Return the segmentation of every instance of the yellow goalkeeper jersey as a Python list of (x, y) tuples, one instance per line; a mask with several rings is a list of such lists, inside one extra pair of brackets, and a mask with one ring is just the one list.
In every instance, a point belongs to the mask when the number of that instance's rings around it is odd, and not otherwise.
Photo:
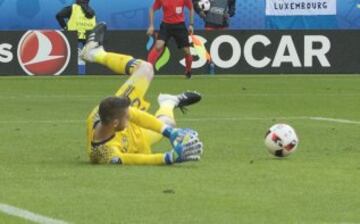
[(108, 139), (102, 142), (93, 142), (94, 129), (100, 121), (98, 114), (98, 107), (96, 107), (89, 116), (87, 120), (87, 152), (92, 163), (109, 163), (132, 164), (164, 164), (164, 154), (161, 153), (157, 154), (151, 154), (151, 146), (146, 137), (144, 130), (148, 129), (158, 133), (161, 133), (164, 127), (164, 124), (152, 115), (148, 113), (132, 107), (129, 110), (130, 119), (128, 127), (124, 130), (116, 133)]

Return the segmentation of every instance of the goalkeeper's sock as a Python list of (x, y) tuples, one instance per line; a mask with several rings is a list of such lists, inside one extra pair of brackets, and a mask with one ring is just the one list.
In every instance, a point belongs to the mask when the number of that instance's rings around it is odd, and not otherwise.
[(160, 108), (163, 107), (170, 107), (172, 111), (177, 105), (178, 105), (180, 101), (178, 97), (179, 96), (167, 94), (159, 94), (158, 98), (158, 102), (160, 106)]
[(156, 47), (153, 47), (149, 54), (148, 55), (147, 61), (153, 65), (153, 67), (156, 63), (159, 57), (161, 56), (163, 49), (157, 50)]
[(177, 96), (172, 95), (168, 94), (160, 94), (158, 97), (158, 102), (160, 106), (158, 110), (155, 115), (155, 116), (166, 124), (172, 127), (175, 127), (176, 125), (173, 109), (179, 104), (179, 100)]
[(103, 51), (99, 51), (95, 53), (94, 57), (96, 62), (105, 66), (113, 71), (118, 74), (126, 74), (126, 67), (129, 62), (129, 61), (133, 60), (133, 57), (126, 55), (114, 53)]
[(83, 48), (80, 53), (80, 57), (84, 60), (88, 62), (95, 62), (94, 55), (98, 53), (99, 52), (104, 52), (103, 46), (104, 36), (107, 29), (107, 27), (105, 23), (101, 22), (96, 25), (96, 26), (89, 34), (87, 38), (85, 46)]
[(171, 106), (163, 106), (159, 108), (155, 115), (157, 119), (158, 119), (164, 123), (165, 124), (171, 127), (175, 127), (176, 125), (175, 119), (174, 118), (173, 107)]
[(106, 61), (107, 57), (106, 59), (108, 53), (102, 48), (102, 50), (94, 51), (91, 52), (93, 59), (94, 57), (94, 62), (104, 65), (106, 65)]

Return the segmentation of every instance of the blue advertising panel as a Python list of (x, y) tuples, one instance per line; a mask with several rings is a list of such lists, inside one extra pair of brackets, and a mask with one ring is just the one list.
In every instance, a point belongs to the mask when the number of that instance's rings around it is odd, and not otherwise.
[[(360, 0), (337, 0), (336, 5), (336, 15), (306, 16), (266, 16), (266, 5), (268, 0), (237, 0), (236, 7), (236, 15), (231, 19), (230, 29), (360, 29)], [(7, 30), (38, 29), (54, 29), (59, 28), (55, 16), (60, 9), (73, 3), (75, 0), (0, 0), (0, 30)], [(154, 0), (91, 0), (90, 3), (97, 13), (98, 20), (107, 22), (110, 29), (120, 29), (133, 30), (146, 29), (148, 25), (148, 9)], [(203, 22), (197, 16), (195, 24), (197, 29), (203, 28)], [(161, 13), (156, 13), (156, 24), (158, 25), (160, 21)], [(308, 0), (296, 0), (305, 2)], [(322, 0), (326, 2), (332, 0)]]

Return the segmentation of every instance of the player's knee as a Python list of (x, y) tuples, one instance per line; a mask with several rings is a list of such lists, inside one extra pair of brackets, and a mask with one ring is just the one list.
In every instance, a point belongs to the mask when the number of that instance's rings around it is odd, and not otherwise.
[(157, 41), (155, 45), (155, 49), (158, 51), (162, 51), (163, 47), (164, 49), (165, 43), (162, 41)]
[(141, 70), (141, 75), (147, 76), (146, 77), (150, 80), (152, 80), (154, 77), (154, 71), (153, 66), (152, 64), (148, 62), (142, 61), (139, 67), (140, 72)]
[(190, 48), (186, 47), (183, 49), (183, 50), (186, 56), (187, 55), (191, 55), (191, 53)]

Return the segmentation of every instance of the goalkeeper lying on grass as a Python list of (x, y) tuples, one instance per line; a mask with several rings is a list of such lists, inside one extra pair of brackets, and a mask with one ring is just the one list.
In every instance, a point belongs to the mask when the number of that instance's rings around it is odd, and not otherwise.
[[(182, 108), (195, 103), (201, 100), (201, 96), (195, 92), (185, 92), (179, 95), (160, 94), (158, 97), (159, 109), (154, 116), (146, 112), (150, 105), (144, 98), (146, 92), (154, 75), (152, 65), (144, 61), (135, 59), (130, 56), (106, 52), (102, 45), (107, 25), (100, 23), (92, 32), (88, 37), (86, 45), (81, 53), (81, 57), (87, 61), (102, 64), (113, 70), (119, 74), (128, 74), (131, 76), (116, 93), (115, 96), (108, 97), (102, 100), (99, 105), (92, 111), (87, 120), (87, 148), (88, 154), (92, 163), (111, 164), (124, 164), (147, 165), (170, 164), (188, 161), (195, 161), (199, 160), (203, 150), (203, 146), (198, 137), (197, 133), (190, 129), (179, 129), (175, 128), (175, 121), (173, 111), (174, 108)], [(164, 136), (170, 140), (172, 149), (165, 153), (152, 153), (151, 146), (160, 141)]]

